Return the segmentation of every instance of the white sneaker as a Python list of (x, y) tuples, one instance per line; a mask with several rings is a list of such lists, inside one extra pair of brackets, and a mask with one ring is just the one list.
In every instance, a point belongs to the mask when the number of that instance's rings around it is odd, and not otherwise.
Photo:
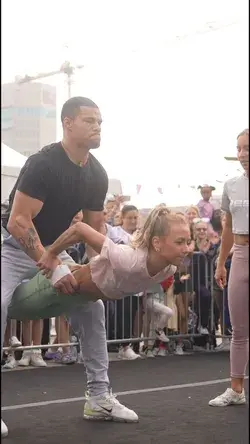
[(23, 353), (21, 360), (19, 360), (18, 365), (18, 366), (25, 367), (29, 366), (30, 365), (31, 355), (31, 351), (29, 350), (24, 350)]
[(207, 328), (203, 327), (199, 327), (199, 329), (198, 330), (201, 335), (209, 335), (209, 332)]
[(83, 418), (90, 420), (107, 420), (121, 422), (138, 422), (139, 420), (138, 415), (134, 411), (129, 409), (120, 403), (119, 402), (114, 395), (110, 392), (105, 394), (101, 396), (91, 397), (86, 393), (86, 402), (84, 407)]
[(215, 351), (230, 351), (230, 339), (224, 338), (222, 338), (222, 340), (221, 344), (218, 345), (215, 349)]
[(166, 343), (170, 341), (168, 337), (166, 335), (163, 330), (155, 330), (156, 335), (157, 339), (159, 339), (161, 341)]
[(6, 425), (2, 419), (1, 420), (1, 438), (7, 437), (8, 435), (8, 429)]
[(209, 405), (211, 406), (220, 407), (225, 407), (231, 405), (241, 405), (246, 403), (245, 391), (243, 389), (242, 393), (236, 393), (233, 389), (229, 388), (224, 392), (224, 393), (209, 401)]
[(142, 350), (141, 354), (146, 357), (149, 358), (155, 358), (155, 356), (153, 352), (153, 350), (149, 349), (147, 349), (143, 351)]
[(158, 353), (158, 356), (162, 357), (166, 357), (168, 353), (166, 349), (165, 348), (161, 348), (160, 346)]
[(176, 347), (174, 354), (177, 355), (184, 355), (183, 346), (184, 345), (178, 344)]
[(152, 351), (153, 355), (156, 357), (157, 356), (159, 352), (159, 348), (154, 347)]
[(33, 350), (30, 356), (30, 365), (36, 367), (47, 367), (47, 364), (43, 359), (41, 352), (41, 350), (37, 349), (38, 350)]
[(118, 353), (118, 359), (125, 360), (134, 360), (140, 358), (140, 355), (136, 354), (130, 346), (126, 347), (121, 347)]
[(3, 369), (13, 369), (18, 366), (18, 363), (15, 358), (14, 354), (10, 353), (7, 358), (5, 365), (4, 364)]
[(10, 339), (9, 344), (11, 348), (13, 348), (20, 347), (22, 344), (18, 339), (16, 336), (12, 336)]

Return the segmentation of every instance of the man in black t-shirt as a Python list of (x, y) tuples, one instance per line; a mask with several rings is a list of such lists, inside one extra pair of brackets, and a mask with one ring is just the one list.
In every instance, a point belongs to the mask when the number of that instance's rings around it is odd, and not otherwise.
[[(79, 211), (83, 211), (85, 221), (98, 231), (104, 230), (103, 206), (108, 187), (108, 177), (103, 167), (89, 151), (100, 146), (101, 116), (99, 109), (91, 100), (81, 97), (75, 97), (68, 100), (63, 106), (61, 116), (63, 128), (63, 141), (45, 147), (37, 153), (29, 157), (21, 171), (15, 186), (10, 195), (8, 209), (2, 218), (3, 229), (2, 264), (2, 328), (1, 341), (3, 341), (8, 309), (15, 289), (32, 269), (37, 272), (36, 265), (48, 245), (52, 244), (70, 225), (73, 218)], [(108, 359), (106, 339), (104, 307), (102, 301), (87, 304), (80, 313), (72, 313), (71, 319), (72, 327), (79, 335), (86, 366), (88, 390), (84, 413), (84, 418), (115, 419), (134, 422), (139, 419), (136, 414), (119, 403), (109, 391), (109, 381), (107, 373)], [(77, 284), (72, 274), (66, 274), (60, 281), (61, 292), (71, 295), (76, 290)], [(75, 262), (64, 251), (58, 259), (58, 264)]]

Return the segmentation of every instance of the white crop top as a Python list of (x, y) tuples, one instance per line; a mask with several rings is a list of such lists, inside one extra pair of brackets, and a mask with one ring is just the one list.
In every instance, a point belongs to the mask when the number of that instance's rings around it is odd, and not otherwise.
[(239, 177), (232, 178), (225, 182), (224, 187), (222, 198), (222, 203), (221, 207), (223, 211), (230, 213), (232, 217), (232, 228), (233, 234), (245, 235), (249, 235), (249, 178), (244, 174)]

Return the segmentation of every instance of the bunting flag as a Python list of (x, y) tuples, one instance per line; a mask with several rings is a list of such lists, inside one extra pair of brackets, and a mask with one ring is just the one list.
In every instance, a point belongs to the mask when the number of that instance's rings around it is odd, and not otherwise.
[(136, 187), (137, 194), (139, 194), (142, 186), (139, 184), (137, 184)]
[(163, 194), (163, 189), (160, 187), (157, 188), (157, 189), (160, 194)]

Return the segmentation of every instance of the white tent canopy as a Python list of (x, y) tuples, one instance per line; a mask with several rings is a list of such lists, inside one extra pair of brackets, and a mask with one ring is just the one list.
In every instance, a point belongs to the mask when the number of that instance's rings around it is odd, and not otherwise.
[(25, 163), (27, 159), (28, 158), (13, 149), (9, 147), (3, 143), (1, 143), (1, 165), (3, 166), (7, 166), (21, 168)]
[(8, 198), (11, 191), (14, 186), (21, 169), (25, 163), (27, 159), (24, 155), (20, 154), (3, 143), (1, 143), (1, 199), (1, 203), (5, 202)]

